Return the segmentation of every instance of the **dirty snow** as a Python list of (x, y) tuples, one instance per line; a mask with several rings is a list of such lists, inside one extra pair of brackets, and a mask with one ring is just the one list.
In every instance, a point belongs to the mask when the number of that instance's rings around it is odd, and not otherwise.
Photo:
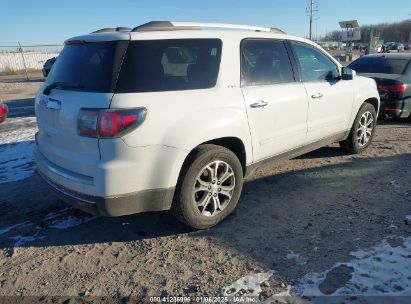
[[(350, 253), (355, 259), (345, 263), (338, 263), (328, 270), (321, 273), (310, 273), (306, 275), (294, 286), (288, 286), (282, 291), (274, 295), (266, 301), (274, 300), (279, 301), (283, 297), (291, 296), (296, 299), (304, 299), (308, 297), (324, 297), (325, 295), (320, 289), (320, 285), (324, 283), (328, 274), (333, 270), (343, 267), (346, 269), (350, 269), (349, 278), (345, 283), (338, 286), (334, 292), (328, 295), (337, 297), (358, 296), (411, 296), (411, 236), (406, 238), (390, 237), (386, 238), (378, 245), (368, 250), (359, 250)], [(269, 279), (276, 271), (272, 270), (266, 273), (259, 273), (246, 276), (238, 280), (229, 286), (222, 289), (223, 296), (241, 295), (253, 297), (258, 297), (261, 292), (260, 284)], [(290, 251), (287, 255), (287, 259), (297, 259), (301, 256)], [(390, 244), (390, 240), (396, 240), (400, 242), (394, 245)]]
[(296, 253), (294, 253), (291, 249), (286, 256), (287, 259), (291, 260), (295, 260), (295, 262), (299, 265), (305, 265), (307, 263), (307, 259), (301, 256), (300, 254)]
[[(0, 228), (0, 235), (7, 234), (14, 232), (12, 235), (7, 237), (7, 238), (15, 241), (14, 246), (21, 246), (34, 241), (43, 239), (47, 237), (47, 235), (41, 235), (45, 230), (50, 228), (57, 229), (67, 229), (72, 228), (91, 221), (99, 217), (93, 216), (87, 215), (78, 217), (70, 214), (74, 209), (70, 207), (63, 209), (58, 212), (52, 212), (47, 214), (42, 220), (42, 225), (37, 225), (33, 222), (27, 221), (15, 224), (11, 226)], [(29, 226), (34, 226), (34, 229), (31, 230), (36, 232), (32, 235), (22, 235), (20, 229), (24, 228)]]
[(35, 133), (37, 132), (37, 127), (32, 127), (36, 122), (36, 117), (23, 117), (21, 118), (8, 118), (5, 122), (0, 125), (0, 130), (10, 125), (20, 125), (18, 126), (30, 125), (30, 127), (21, 128), (15, 129), (5, 132), (0, 132), (0, 145), (12, 144), (25, 141), (34, 140)]
[[(340, 263), (334, 266), (331, 270), (341, 265), (353, 268), (352, 276), (348, 283), (335, 291), (332, 295), (343, 296), (347, 295), (378, 296), (389, 296), (393, 295), (402, 296), (411, 296), (411, 237), (406, 238), (401, 238), (403, 243), (394, 247), (389, 244), (389, 238), (383, 240), (380, 244), (369, 250), (359, 250), (351, 253), (356, 259), (346, 263)], [(324, 294), (319, 290), (319, 286), (324, 280), (327, 274), (330, 270), (325, 272), (309, 274), (305, 276), (295, 290), (297, 294), (304, 296), (320, 296)]]
[(82, 224), (88, 222), (97, 218), (97, 216), (85, 217), (80, 218), (76, 217), (68, 216), (70, 217), (60, 220), (54, 220), (50, 226), (49, 227), (49, 228), (62, 229), (66, 229), (74, 227)]
[(229, 286), (225, 287), (222, 291), (223, 295), (228, 297), (235, 296), (258, 297), (262, 290), (260, 284), (266, 281), (275, 273), (272, 269), (271, 271), (263, 273), (258, 273), (246, 276), (238, 280)]
[(27, 236), (17, 235), (19, 236), (9, 237), (9, 239), (16, 241), (14, 246), (17, 247), (22, 246), (30, 242), (34, 242), (33, 241), (46, 238), (46, 236), (35, 236), (37, 235), (31, 236)]
[(25, 222), (19, 223), (14, 225), (3, 228), (0, 228), (0, 235), (7, 233), (12, 230), (14, 229), (26, 227), (31, 225), (33, 224), (27, 221)]
[[(0, 132), (0, 184), (25, 179), (31, 176), (35, 172), (35, 167), (33, 158), (34, 140), (34, 136), (37, 131), (37, 127), (29, 127), (25, 128), (20, 128), (5, 132)], [(23, 118), (9, 118), (5, 124), (32, 125), (35, 121), (35, 117), (27, 117)]]

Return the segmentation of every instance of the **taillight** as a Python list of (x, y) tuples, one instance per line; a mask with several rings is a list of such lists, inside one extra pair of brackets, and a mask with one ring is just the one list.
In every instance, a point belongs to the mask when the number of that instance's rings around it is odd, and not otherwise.
[(383, 84), (379, 84), (378, 87), (379, 90), (386, 91), (392, 93), (402, 93), (406, 91), (407, 87), (405, 84), (387, 84), (389, 85)]
[(82, 136), (93, 137), (97, 137), (97, 131), (98, 115), (99, 111), (98, 110), (90, 109), (81, 109), (79, 113), (78, 124), (78, 134)]
[(80, 109), (78, 124), (78, 134), (82, 136), (102, 138), (113, 138), (122, 136), (138, 127), (144, 120), (147, 110), (144, 108), (136, 108), (138, 109), (116, 110), (92, 109)]

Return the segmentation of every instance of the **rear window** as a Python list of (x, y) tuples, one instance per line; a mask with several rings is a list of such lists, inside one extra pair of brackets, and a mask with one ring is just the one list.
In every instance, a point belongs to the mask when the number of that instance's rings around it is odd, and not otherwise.
[(116, 82), (123, 57), (129, 41), (113, 41), (111, 42), (96, 42), (90, 43), (68, 44), (64, 47), (53, 67), (47, 79), (48, 84), (59, 82), (68, 83), (76, 86), (75, 90), (79, 90), (91, 92), (114, 92)]
[(120, 93), (141, 92), (153, 92), (183, 90), (202, 89), (214, 87), (217, 81), (221, 56), (222, 42), (218, 39), (172, 39), (168, 40), (148, 40), (130, 41), (120, 73), (116, 88), (116, 92)]
[(373, 73), (396, 74), (403, 74), (408, 64), (409, 60), (405, 59), (396, 59), (381, 57), (362, 57), (349, 65), (349, 67), (359, 73)]

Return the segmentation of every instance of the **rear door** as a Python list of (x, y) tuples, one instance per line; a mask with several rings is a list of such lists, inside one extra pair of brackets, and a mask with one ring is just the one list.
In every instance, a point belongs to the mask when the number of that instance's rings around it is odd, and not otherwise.
[(308, 102), (306, 92), (303, 84), (295, 81), (291, 63), (284, 41), (269, 39), (245, 39), (241, 46), (241, 84), (246, 106), (253, 146), (254, 160), (258, 161), (287, 151), (303, 145), (306, 137)]
[[(84, 42), (69, 44), (65, 46), (52, 69), (45, 83), (40, 89), (35, 101), (35, 108), (39, 132), (37, 136), (37, 144), (40, 151), (45, 157), (55, 164), (64, 168), (68, 168), (72, 171), (88, 175), (91, 171), (92, 164), (100, 159), (99, 147), (97, 138), (78, 136), (77, 129), (79, 112), (80, 108), (108, 108), (113, 94), (119, 66), (128, 42), (124, 41), (109, 41), (107, 42)], [(46, 87), (54, 84), (56, 87), (47, 92)], [(92, 120), (92, 125), (98, 122)]]
[(338, 67), (328, 56), (318, 49), (313, 46), (303, 43), (291, 41), (290, 43), (294, 52), (299, 69), (301, 78), (307, 91), (309, 101), (308, 120), (308, 130), (306, 144), (345, 132), (349, 127), (349, 121), (351, 116), (354, 98), (354, 87), (353, 80), (341, 80), (339, 76), (340, 72)]

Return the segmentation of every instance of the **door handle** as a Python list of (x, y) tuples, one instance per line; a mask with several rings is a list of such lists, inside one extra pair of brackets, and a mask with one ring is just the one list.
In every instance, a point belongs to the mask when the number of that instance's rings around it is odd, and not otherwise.
[(263, 108), (269, 104), (263, 100), (260, 100), (256, 102), (251, 104), (250, 105), (251, 108)]
[(323, 97), (323, 94), (319, 92), (318, 93), (311, 95), (311, 98), (315, 99), (319, 99)]

